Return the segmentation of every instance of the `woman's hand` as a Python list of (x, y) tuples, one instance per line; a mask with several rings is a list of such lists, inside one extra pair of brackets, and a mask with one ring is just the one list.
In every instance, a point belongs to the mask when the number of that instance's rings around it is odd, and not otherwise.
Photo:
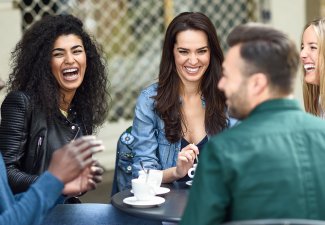
[(199, 151), (196, 145), (192, 144), (189, 144), (181, 150), (181, 151), (178, 155), (178, 159), (177, 161), (176, 168), (174, 176), (179, 179), (183, 177), (187, 174), (189, 169), (193, 166), (194, 161), (196, 157), (199, 153)]
[(96, 188), (98, 183), (102, 182), (102, 176), (104, 171), (100, 166), (98, 162), (96, 161), (89, 167), (85, 168), (83, 172), (76, 178), (68, 183), (64, 186), (63, 194), (70, 196), (75, 196), (80, 195), (80, 194)]

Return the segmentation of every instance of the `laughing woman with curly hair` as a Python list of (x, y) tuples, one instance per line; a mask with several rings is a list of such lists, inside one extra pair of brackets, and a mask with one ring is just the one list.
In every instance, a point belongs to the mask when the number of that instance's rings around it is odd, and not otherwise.
[[(80, 20), (70, 15), (61, 15), (57, 16), (46, 16), (28, 29), (16, 46), (12, 54), (12, 71), (9, 76), (8, 87), (8, 93), (1, 107), (0, 148), (6, 165), (9, 183), (14, 194), (26, 191), (29, 187), (48, 166), (53, 152), (69, 142), (81, 136), (91, 134), (104, 122), (108, 112), (108, 80), (104, 62), (100, 50), (93, 39), (86, 33)], [(63, 194), (69, 194), (69, 187), (65, 187)]]

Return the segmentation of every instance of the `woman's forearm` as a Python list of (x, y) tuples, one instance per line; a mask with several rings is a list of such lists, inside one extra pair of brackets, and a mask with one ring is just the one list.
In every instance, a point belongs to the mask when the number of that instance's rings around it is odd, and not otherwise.
[(181, 177), (178, 176), (176, 172), (176, 167), (173, 167), (163, 170), (163, 178), (162, 183), (170, 183), (181, 178)]

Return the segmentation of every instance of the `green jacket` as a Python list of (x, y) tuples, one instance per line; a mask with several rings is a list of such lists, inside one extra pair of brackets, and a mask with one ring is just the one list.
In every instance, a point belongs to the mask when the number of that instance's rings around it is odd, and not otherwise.
[(245, 120), (238, 125), (210, 139), (202, 153), (191, 189), (187, 206), (180, 224), (185, 225), (192, 225), (219, 224), (226, 221), (271, 218), (300, 218), (325, 220), (325, 121), (308, 114), (301, 110), (297, 101), (286, 99), (277, 99), (265, 102), (256, 107)]

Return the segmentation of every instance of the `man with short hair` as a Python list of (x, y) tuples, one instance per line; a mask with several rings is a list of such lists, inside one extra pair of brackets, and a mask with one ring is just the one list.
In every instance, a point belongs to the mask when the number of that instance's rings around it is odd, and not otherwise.
[(304, 112), (292, 95), (299, 62), (299, 55), (293, 42), (283, 33), (273, 28), (258, 24), (247, 24), (238, 26), (230, 33), (227, 40), (230, 47), (223, 63), (223, 76), (219, 82), (218, 86), (226, 95), (229, 114), (234, 117), (243, 121), (238, 125), (221, 133), (210, 140), (201, 155), (186, 208), (181, 223), (182, 225), (201, 224), (219, 224), (226, 221), (271, 218), (288, 218), (325, 219), (325, 166), (325, 121)]

